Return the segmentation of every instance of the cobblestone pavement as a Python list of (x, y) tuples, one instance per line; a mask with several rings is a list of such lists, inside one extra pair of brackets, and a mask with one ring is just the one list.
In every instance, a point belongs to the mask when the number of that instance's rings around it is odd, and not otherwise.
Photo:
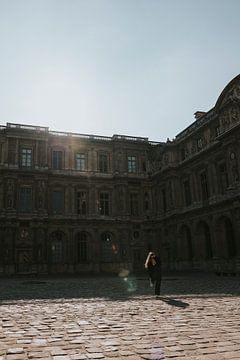
[(72, 278), (0, 279), (0, 360), (23, 360), (27, 359), (40, 360), (52, 359), (57, 360), (104, 359), (142, 360), (140, 359), (203, 360), (240, 359), (240, 296), (239, 277), (224, 277), (198, 275), (168, 275), (163, 278), (161, 297), (156, 298), (146, 276), (110, 277), (90, 277)]

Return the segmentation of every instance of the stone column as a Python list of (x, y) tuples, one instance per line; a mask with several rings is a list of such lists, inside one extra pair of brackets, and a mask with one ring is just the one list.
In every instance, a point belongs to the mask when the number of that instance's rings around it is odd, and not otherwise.
[(15, 156), (15, 165), (18, 165), (19, 163), (19, 139), (16, 139), (16, 143)]
[(34, 161), (34, 166), (38, 167), (39, 165), (39, 142), (37, 139), (35, 145)]

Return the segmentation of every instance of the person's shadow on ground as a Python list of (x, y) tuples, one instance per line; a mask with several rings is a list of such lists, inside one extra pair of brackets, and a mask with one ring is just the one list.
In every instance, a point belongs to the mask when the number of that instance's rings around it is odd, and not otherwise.
[(176, 300), (172, 298), (163, 297), (159, 297), (159, 300), (161, 300), (168, 304), (169, 305), (170, 305), (178, 307), (185, 308), (189, 306), (189, 303), (184, 302), (179, 300)]

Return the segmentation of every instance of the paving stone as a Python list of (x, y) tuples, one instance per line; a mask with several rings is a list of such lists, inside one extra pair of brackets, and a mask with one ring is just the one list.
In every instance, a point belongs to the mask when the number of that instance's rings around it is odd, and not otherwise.
[(239, 279), (221, 278), (203, 275), (196, 278), (190, 274), (183, 276), (178, 276), (173, 282), (163, 278), (163, 296), (156, 300), (149, 286), (147, 277), (135, 280), (136, 288), (134, 292), (128, 293), (117, 277), (104, 277), (53, 279), (44, 279), (49, 295), (47, 300), (45, 289), (28, 284), (27, 288), (22, 286), (20, 279), (0, 279), (0, 360), (45, 360), (49, 359), (62, 360), (106, 359), (133, 360), (147, 359), (156, 360), (203, 360), (233, 360), (240, 359), (240, 339), (239, 328), (240, 324), (239, 297), (240, 292)]

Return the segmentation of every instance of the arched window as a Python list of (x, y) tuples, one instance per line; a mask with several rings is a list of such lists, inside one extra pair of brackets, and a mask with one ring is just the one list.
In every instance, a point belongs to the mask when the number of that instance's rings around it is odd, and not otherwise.
[(81, 232), (76, 235), (76, 243), (77, 259), (77, 263), (86, 263), (89, 259), (89, 250), (87, 233), (85, 232)]
[(63, 261), (63, 233), (59, 231), (55, 231), (57, 232), (52, 233), (51, 238), (51, 258), (53, 263), (62, 263)]
[(225, 238), (227, 242), (228, 257), (231, 258), (235, 257), (236, 255), (236, 243), (235, 241), (233, 229), (231, 221), (227, 218), (225, 218)]
[(113, 235), (109, 232), (105, 232), (101, 234), (101, 261), (104, 262), (110, 262), (115, 261), (118, 253), (118, 245), (114, 239)]

